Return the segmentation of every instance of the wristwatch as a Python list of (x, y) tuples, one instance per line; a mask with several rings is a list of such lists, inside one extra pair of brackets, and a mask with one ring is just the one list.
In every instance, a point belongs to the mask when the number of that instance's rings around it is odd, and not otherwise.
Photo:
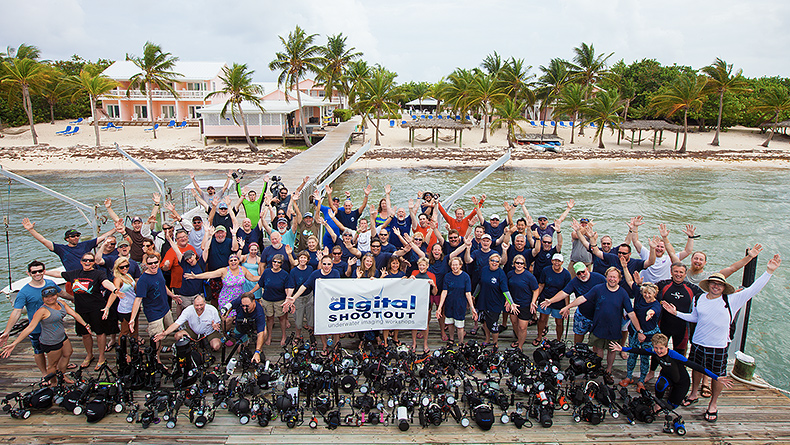
[(641, 329), (640, 328), (637, 332), (641, 334), (644, 334), (644, 331)]

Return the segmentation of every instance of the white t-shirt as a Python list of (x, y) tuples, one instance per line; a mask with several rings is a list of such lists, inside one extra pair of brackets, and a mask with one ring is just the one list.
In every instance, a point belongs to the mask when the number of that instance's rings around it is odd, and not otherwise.
[(726, 348), (729, 342), (730, 311), (734, 319), (739, 310), (766, 285), (772, 275), (766, 271), (749, 287), (728, 295), (728, 299), (730, 310), (726, 308), (723, 298), (707, 299), (708, 292), (699, 297), (698, 302), (694, 305), (690, 314), (678, 312), (677, 317), (689, 322), (696, 322), (697, 324), (691, 343), (706, 347), (715, 348)]
[[(661, 257), (657, 256), (654, 264), (640, 272), (640, 275), (645, 282), (656, 283), (659, 281), (671, 278), (671, 266), (672, 262), (669, 254), (665, 252)], [(648, 261), (650, 250), (643, 246), (640, 252), (641, 260)]]
[(189, 327), (196, 335), (207, 335), (214, 332), (213, 323), (220, 323), (220, 317), (217, 309), (213, 306), (207, 303), (202, 314), (198, 316), (193, 305), (186, 308), (174, 323), (183, 326), (187, 322)]

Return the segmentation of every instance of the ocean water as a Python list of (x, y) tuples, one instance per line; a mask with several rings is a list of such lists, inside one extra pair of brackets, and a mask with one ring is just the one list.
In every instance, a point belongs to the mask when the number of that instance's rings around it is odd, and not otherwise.
[[(552, 218), (560, 215), (571, 197), (576, 203), (569, 218), (591, 217), (598, 233), (611, 235), (615, 241), (622, 240), (627, 232), (626, 222), (631, 216), (642, 215), (646, 223), (639, 232), (644, 243), (648, 234), (657, 234), (657, 224), (664, 222), (670, 230), (670, 239), (678, 251), (683, 249), (687, 237), (680, 232), (687, 223), (695, 224), (699, 236), (693, 249), (705, 251), (709, 258), (706, 270), (716, 271), (740, 259), (748, 247), (760, 242), (764, 248), (758, 262), (758, 274), (764, 273), (767, 260), (775, 253), (781, 254), (785, 262), (766, 287), (753, 301), (746, 352), (756, 358), (758, 373), (774, 385), (790, 390), (790, 356), (782, 353), (790, 342), (790, 301), (786, 297), (790, 290), (790, 239), (787, 234), (790, 217), (790, 177), (785, 170), (744, 168), (716, 168), (636, 167), (628, 169), (603, 170), (599, 169), (503, 168), (495, 172), (456, 203), (467, 209), (471, 207), (470, 196), (487, 195), (485, 214), (505, 214), (501, 203), (522, 194), (533, 217), (542, 212)], [(67, 204), (16, 183), (10, 185), (3, 179), (0, 186), (0, 210), (8, 220), (9, 244), (0, 233), (0, 283), (7, 286), (9, 269), (14, 280), (24, 277), (25, 265), (33, 259), (44, 260), (50, 268), (59, 265), (57, 257), (28, 235), (21, 225), (22, 217), (29, 217), (44, 236), (61, 243), (65, 229), (75, 227), (87, 235), (90, 231), (82, 216)], [(96, 205), (103, 214), (103, 199), (111, 197), (117, 214), (146, 215), (150, 212), (151, 195), (156, 189), (149, 177), (135, 170), (121, 170), (114, 172), (15, 172), (88, 205)], [(446, 198), (478, 173), (479, 169), (419, 168), (399, 168), (368, 170), (363, 167), (345, 173), (332, 185), (337, 195), (349, 189), (356, 205), (360, 205), (366, 183), (373, 186), (370, 204), (378, 204), (385, 184), (393, 184), (392, 206), (404, 206), (421, 190), (431, 190)], [(177, 208), (182, 209), (181, 189), (190, 182), (187, 171), (158, 172), (172, 189)], [(223, 179), (224, 172), (198, 172), (198, 178)], [(4, 301), (0, 303), (0, 319), (6, 320), (12, 304)], [(742, 279), (740, 270), (728, 279), (736, 287)], [(101, 231), (109, 230), (111, 224), (105, 223)], [(568, 252), (571, 243), (568, 238), (564, 243)]]

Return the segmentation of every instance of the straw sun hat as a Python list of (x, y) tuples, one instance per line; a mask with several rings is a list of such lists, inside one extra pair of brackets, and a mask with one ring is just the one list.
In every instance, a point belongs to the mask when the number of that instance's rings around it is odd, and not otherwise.
[(709, 292), (709, 284), (712, 282), (722, 283), (725, 287), (723, 293), (728, 295), (734, 293), (735, 289), (733, 286), (726, 282), (726, 279), (723, 274), (719, 273), (714, 273), (707, 278), (701, 281), (699, 285), (701, 288), (707, 292)]

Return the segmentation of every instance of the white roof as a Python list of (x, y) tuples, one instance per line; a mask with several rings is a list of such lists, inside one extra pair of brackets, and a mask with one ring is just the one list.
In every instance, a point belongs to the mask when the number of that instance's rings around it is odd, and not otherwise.
[[(181, 74), (176, 80), (208, 80), (212, 79), (222, 72), (222, 68), (227, 64), (224, 62), (191, 62), (177, 61), (172, 71)], [(130, 61), (116, 61), (102, 73), (114, 80), (127, 80), (141, 71)]]
[(426, 98), (421, 99), (423, 100), (416, 99), (406, 103), (407, 106), (435, 106), (439, 105), (437, 100), (433, 98), (428, 97)]
[[(287, 102), (284, 100), (261, 100), (260, 102), (266, 113), (273, 114), (288, 114), (298, 109), (298, 101), (295, 99)], [(196, 111), (202, 114), (207, 114), (220, 113), (224, 106), (224, 102), (208, 105)], [(311, 106), (319, 106), (326, 105), (326, 101), (308, 97), (302, 97), (302, 107)], [(260, 109), (250, 102), (246, 101), (242, 102), (243, 113), (261, 114)], [(227, 112), (230, 113), (230, 108)]]

